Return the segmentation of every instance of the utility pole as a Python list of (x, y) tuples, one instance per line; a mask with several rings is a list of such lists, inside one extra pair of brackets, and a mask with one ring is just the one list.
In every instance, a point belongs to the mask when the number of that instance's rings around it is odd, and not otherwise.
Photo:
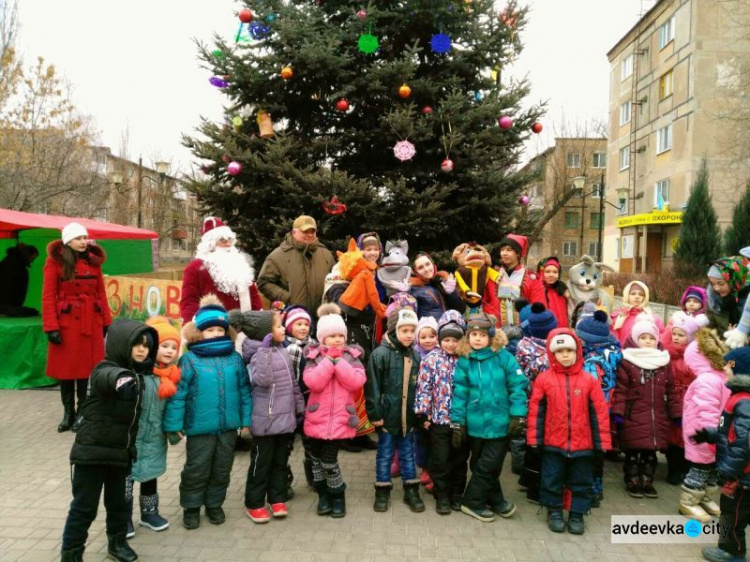
[(584, 249), (585, 227), (585, 210), (586, 212), (585, 204), (586, 198), (585, 183), (584, 186), (581, 190), (580, 194), (581, 200), (581, 214), (580, 237), (580, 246), (578, 254), (579, 258), (584, 255)]
[(139, 157), (138, 164), (138, 175), (137, 198), (137, 227), (140, 228), (142, 227), (142, 179), (142, 157)]
[(604, 220), (603, 213), (604, 215), (605, 180), (605, 176), (602, 172), (600, 181), (599, 198), (599, 212), (598, 235), (597, 260), (598, 262), (602, 262), (602, 241)]

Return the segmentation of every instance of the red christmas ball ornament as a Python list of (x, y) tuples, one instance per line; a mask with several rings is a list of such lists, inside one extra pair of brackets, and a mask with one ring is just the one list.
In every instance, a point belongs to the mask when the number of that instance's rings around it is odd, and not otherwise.
[(518, 201), (521, 205), (525, 206), (529, 205), (530, 199), (528, 196), (524, 195), (523, 195), (519, 197)]
[(498, 120), (499, 127), (506, 130), (511, 128), (513, 123), (512, 119), (508, 116), (501, 116)]
[(280, 74), (281, 74), (282, 79), (287, 80), (292, 78), (294, 74), (293, 70), (291, 67), (287, 66), (283, 67)]
[(399, 96), (403, 99), (406, 99), (410, 97), (412, 93), (412, 89), (406, 84), (404, 84), (399, 88), (398, 92)]
[(367, 13), (364, 9), (360, 9), (356, 14), (359, 20), (363, 21), (367, 19)]
[(535, 134), (539, 134), (543, 129), (543, 125), (538, 122), (536, 122), (532, 124), (531, 129)]
[(227, 169), (227, 173), (232, 176), (236, 176), (240, 174), (241, 173), (243, 168), (241, 163), (234, 161), (233, 161), (228, 164)]
[(421, 109), (421, 113), (424, 115), (429, 115), (433, 113), (433, 108), (430, 106), (425, 106)]
[(454, 163), (451, 159), (447, 158), (441, 163), (441, 170), (446, 173), (453, 171), (454, 167)]
[(341, 112), (345, 112), (348, 111), (349, 107), (349, 101), (343, 98), (337, 101), (336, 106), (337, 110)]
[(253, 20), (253, 16), (252, 12), (248, 9), (244, 9), (239, 12), (238, 16), (241, 22), (246, 24), (251, 22)]

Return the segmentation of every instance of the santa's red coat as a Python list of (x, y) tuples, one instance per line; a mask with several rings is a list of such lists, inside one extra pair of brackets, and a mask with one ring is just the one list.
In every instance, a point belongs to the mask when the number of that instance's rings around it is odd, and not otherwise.
[(104, 341), (103, 328), (112, 322), (103, 281), (101, 267), (105, 260), (105, 252), (98, 246), (92, 244), (84, 258), (76, 260), (74, 280), (63, 281), (62, 241), (58, 240), (47, 245), (48, 256), (44, 266), (42, 300), (42, 316), (44, 332), (60, 331), (62, 344), (49, 344), (46, 372), (47, 376), (60, 380), (87, 378), (94, 366), (104, 358)]
[[(239, 309), (240, 305), (239, 299), (220, 291), (214, 282), (202, 259), (195, 259), (184, 269), (180, 306), (180, 315), (184, 324), (191, 321), (199, 307), (199, 302), (202, 297), (210, 293), (215, 294), (221, 301), (226, 310)], [(262, 302), (256, 284), (252, 282), (249, 286), (252, 310), (262, 310)]]

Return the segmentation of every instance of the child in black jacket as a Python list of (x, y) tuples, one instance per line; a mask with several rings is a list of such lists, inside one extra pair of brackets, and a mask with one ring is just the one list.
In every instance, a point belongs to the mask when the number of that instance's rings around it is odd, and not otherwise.
[(74, 467), (72, 479), (73, 497), (62, 537), (62, 561), (81, 561), (89, 528), (96, 516), (102, 487), (105, 491), (104, 499), (107, 516), (108, 554), (117, 561), (130, 562), (138, 559), (126, 540), (126, 529), (130, 514), (126, 500), (126, 478), (136, 454), (135, 444), (141, 405), (142, 375), (152, 371), (157, 352), (158, 334), (154, 329), (134, 320), (117, 320), (110, 326), (106, 343), (105, 360), (95, 366), (90, 377), (87, 398), (83, 406), (83, 420), (70, 454), (70, 461)]

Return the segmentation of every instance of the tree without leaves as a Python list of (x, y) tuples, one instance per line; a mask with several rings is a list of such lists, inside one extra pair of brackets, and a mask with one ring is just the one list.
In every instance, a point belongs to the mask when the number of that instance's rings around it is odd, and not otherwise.
[(687, 277), (693, 275), (705, 273), (705, 266), (718, 257), (721, 250), (721, 233), (709, 190), (709, 172), (705, 158), (699, 170), (684, 212), (679, 241), (675, 255), (675, 269), (679, 276)]
[[(209, 177), (191, 185), (207, 211), (223, 216), (237, 230), (246, 248), (258, 258), (265, 257), (289, 229), (293, 218), (302, 213), (314, 215), (320, 223), (320, 232), (334, 247), (343, 247), (346, 237), (367, 230), (377, 230), (383, 239), (408, 238), (415, 250), (451, 249), (465, 240), (497, 241), (511, 223), (525, 178), (511, 171), (517, 163), (530, 126), (540, 115), (540, 108), (519, 109), (529, 87), (526, 82), (501, 85), (490, 77), (490, 69), (508, 64), (521, 47), (518, 31), (523, 25), (525, 10), (516, 10), (514, 29), (500, 22), (490, 0), (426, 6), (413, 1), (366, 6), (366, 21), (360, 20), (349, 2), (334, 0), (311, 3), (260, 0), (251, 4), (257, 22), (273, 15), (268, 38), (257, 43), (231, 46), (217, 38), (218, 56), (206, 47), (200, 49), (202, 60), (215, 76), (230, 76), (225, 123), (201, 123), (202, 139), (186, 137), (184, 141), (199, 159), (211, 161), (204, 169)], [(277, 126), (274, 139), (257, 137), (256, 115), (259, 109), (269, 112)], [(416, 156), (403, 163), (394, 158), (393, 145), (405, 138), (416, 145)], [(447, 55), (436, 54), (430, 47), (433, 34), (448, 33), (454, 45)], [(343, 215), (327, 216), (320, 206), (334, 194), (349, 207)], [(378, 36), (381, 48), (373, 55), (358, 51), (359, 36), (369, 33)], [(241, 162), (245, 169), (234, 179), (226, 173), (227, 159)], [(505, 113), (515, 119), (511, 130), (498, 129), (497, 118)], [(439, 171), (447, 152), (456, 165), (452, 173)], [(398, 89), (405, 82), (413, 89), (409, 99), (400, 99)], [(291, 65), (295, 76), (286, 81), (279, 77), (280, 69)], [(336, 110), (336, 102), (346, 98), (352, 106), (346, 112)], [(231, 118), (242, 115), (243, 125), (233, 128)], [(422, 112), (425, 105), (434, 109), (430, 115)]]
[(732, 222), (724, 234), (724, 251), (725, 255), (738, 255), (740, 249), (750, 246), (750, 180), (748, 182), (745, 192), (735, 206), (733, 212)]

